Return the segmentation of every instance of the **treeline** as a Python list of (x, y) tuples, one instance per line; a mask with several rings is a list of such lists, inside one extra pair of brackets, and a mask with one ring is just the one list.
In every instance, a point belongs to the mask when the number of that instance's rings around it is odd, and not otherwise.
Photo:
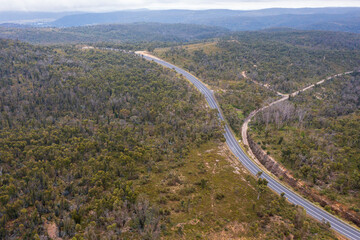
[(65, 28), (36, 28), (32, 27), (26, 28), (22, 28), (0, 27), (0, 38), (5, 38), (24, 41), (39, 44), (53, 44), (76, 43), (88, 43), (111, 42), (115, 43), (132, 42), (183, 42), (204, 40), (223, 36), (229, 32), (226, 28), (217, 27), (189, 24), (176, 24), (154, 23), (130, 23), (128, 24), (115, 24), (99, 25)]
[(321, 188), (321, 193), (327, 195), (330, 199), (339, 201), (352, 207), (355, 211), (359, 212), (360, 168), (359, 160), (360, 156), (360, 123), (359, 119), (360, 113), (360, 74), (356, 73), (349, 76), (339, 77), (308, 92), (300, 94), (281, 106), (275, 106), (258, 115), (252, 127), (251, 132), (264, 149), (294, 172), (295, 176), (306, 181), (311, 185)]
[(0, 40), (0, 185), (0, 238), (42, 239), (50, 234), (66, 239), (73, 238), (97, 239), (102, 231), (109, 238), (116, 235), (126, 238), (157, 238), (167, 218), (165, 213), (136, 190), (143, 175), (159, 170), (155, 163), (165, 161), (175, 164), (185, 157), (191, 148), (211, 140), (222, 140), (222, 131), (215, 113), (204, 108), (205, 101), (201, 95), (173, 72), (141, 59), (135, 55), (118, 52), (79, 49), (71, 46), (59, 48), (33, 46), (16, 41)]

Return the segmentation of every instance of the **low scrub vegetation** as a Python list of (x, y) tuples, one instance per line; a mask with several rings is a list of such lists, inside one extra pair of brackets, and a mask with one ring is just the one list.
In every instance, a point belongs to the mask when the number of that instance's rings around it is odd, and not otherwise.
[(355, 209), (359, 209), (360, 171), (359, 159), (360, 157), (359, 146), (360, 127), (359, 123), (360, 91), (360, 76), (358, 72), (351, 75), (339, 77), (313, 89), (308, 92), (304, 92), (288, 101), (274, 106), (257, 115), (256, 120), (251, 126), (251, 134), (261, 146), (279, 161), (294, 172), (295, 176), (306, 181), (312, 186), (319, 188), (321, 193), (333, 200), (337, 200)]

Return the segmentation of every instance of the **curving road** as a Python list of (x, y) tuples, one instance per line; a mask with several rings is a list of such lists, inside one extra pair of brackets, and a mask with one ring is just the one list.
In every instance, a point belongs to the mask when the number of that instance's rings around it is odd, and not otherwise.
[[(264, 173), (260, 176), (268, 181), (268, 187), (279, 194), (284, 193), (289, 202), (303, 207), (310, 216), (320, 221), (324, 221), (329, 222), (334, 230), (350, 239), (355, 239), (360, 240), (360, 231), (327, 212), (294, 192), (276, 180), (271, 176), (265, 172), (254, 162), (247, 156), (239, 145), (235, 137), (227, 124), (225, 126), (225, 131), (224, 135), (228, 146), (232, 152), (245, 167), (255, 176), (260, 171)], [(225, 120), (216, 101), (213, 92), (204, 85), (201, 81), (186, 71), (176, 66), (162, 60), (158, 58), (142, 52), (135, 52), (139, 55), (150, 61), (153, 61), (166, 67), (173, 69), (188, 79), (205, 97), (210, 107), (218, 110), (218, 115), (221, 120)]]

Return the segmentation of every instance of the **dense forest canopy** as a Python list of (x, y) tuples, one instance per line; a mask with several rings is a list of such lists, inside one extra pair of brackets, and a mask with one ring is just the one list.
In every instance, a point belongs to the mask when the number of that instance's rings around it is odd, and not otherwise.
[[(139, 174), (144, 171), (151, 171), (155, 163), (164, 159), (174, 162), (180, 161), (194, 144), (199, 144), (221, 136), (220, 126), (215, 114), (204, 108), (205, 100), (191, 87), (169, 70), (162, 69), (156, 65), (129, 54), (97, 51), (84, 51), (71, 47), (60, 49), (36, 47), (17, 42), (1, 40), (1, 92), (0, 109), (1, 197), (1, 237), (13, 236), (30, 238), (35, 233), (42, 233), (41, 226), (42, 216), (56, 220), (61, 236), (73, 236), (76, 230), (75, 225), (83, 222), (87, 225), (94, 221), (99, 228), (107, 221), (105, 215), (126, 214), (127, 209), (136, 208), (136, 195), (131, 181), (139, 178)], [(129, 219), (134, 219), (141, 216), (135, 215)]]

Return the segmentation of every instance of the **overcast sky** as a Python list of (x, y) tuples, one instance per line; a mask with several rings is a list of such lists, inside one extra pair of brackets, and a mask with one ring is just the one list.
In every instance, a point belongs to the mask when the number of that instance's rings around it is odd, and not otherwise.
[(129, 9), (137, 9), (141, 8), (156, 9), (238, 9), (242, 10), (270, 8), (276, 7), (289, 8), (312, 7), (349, 7), (353, 6), (360, 7), (360, 0), (286, 0), (227, 0), (223, 1), (215, 0), (0, 0), (0, 11), (15, 11), (19, 10), (32, 11), (81, 11), (102, 12)]

